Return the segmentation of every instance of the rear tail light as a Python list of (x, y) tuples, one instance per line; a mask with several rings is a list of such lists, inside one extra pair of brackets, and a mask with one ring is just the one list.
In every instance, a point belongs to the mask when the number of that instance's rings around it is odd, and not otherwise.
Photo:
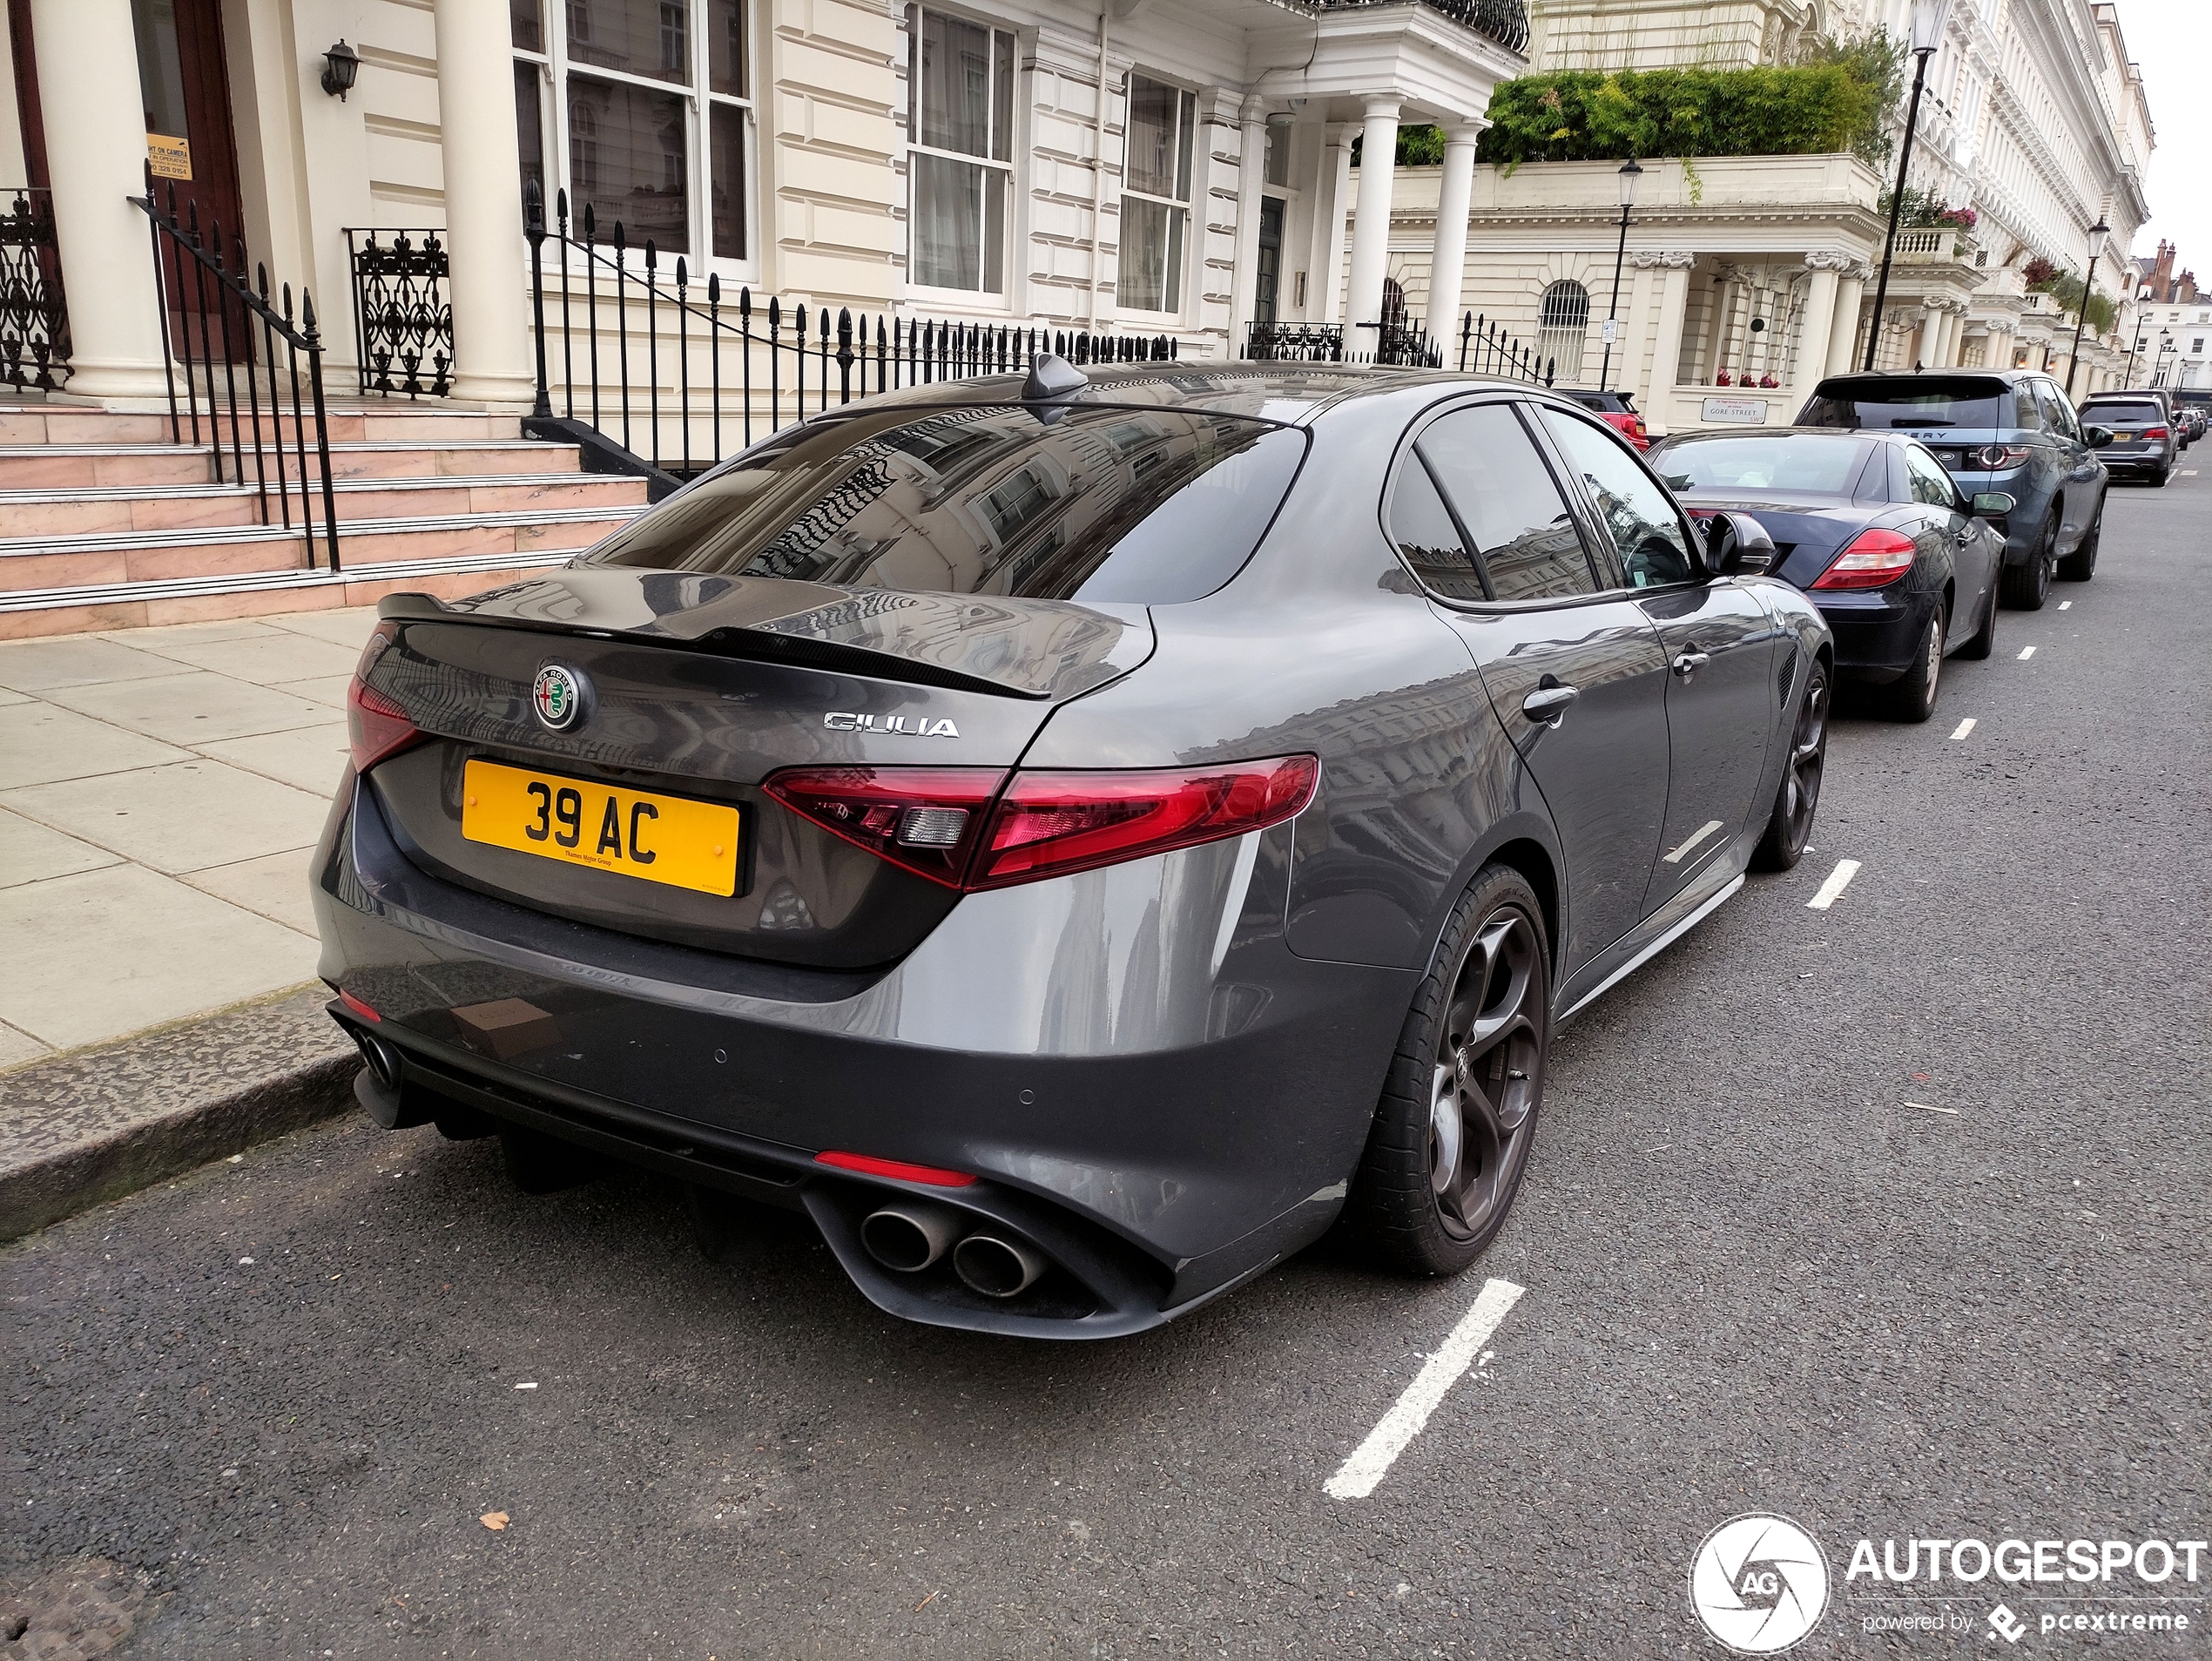
[(1992, 471), (2008, 470), (2024, 464), (2031, 452), (2027, 448), (1993, 443), (1969, 452), (1969, 459), (1983, 469)]
[(368, 640), (347, 692), (347, 714), (351, 757), (356, 774), (364, 773), (382, 760), (422, 738), (407, 711), (389, 696), (367, 685), (366, 678), (396, 639), (396, 626), (388, 623), (380, 625)]
[(963, 892), (1003, 887), (1096, 868), (1263, 829), (1293, 816), (1311, 801), (1318, 772), (1316, 757), (1298, 755), (1210, 768), (1017, 773), (1009, 780), (995, 769), (845, 767), (789, 769), (772, 776), (764, 786), (768, 794), (799, 814), (901, 868)]
[(2170, 429), (2165, 426), (2156, 426), (2144, 429), (2141, 436), (2146, 439), (2155, 440), (2163, 440), (2170, 436)]
[(1913, 565), (1917, 547), (1913, 540), (1894, 530), (1873, 529), (1863, 532), (1836, 558), (1812, 586), (1818, 590), (1860, 589), (1885, 586), (1902, 577)]

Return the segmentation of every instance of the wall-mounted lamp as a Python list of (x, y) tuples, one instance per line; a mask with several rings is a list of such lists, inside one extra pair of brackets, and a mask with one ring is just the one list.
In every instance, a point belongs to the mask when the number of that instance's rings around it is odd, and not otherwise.
[(355, 83), (360, 65), (359, 55), (341, 38), (325, 53), (325, 65), (320, 84), (327, 94), (337, 96), (344, 102)]

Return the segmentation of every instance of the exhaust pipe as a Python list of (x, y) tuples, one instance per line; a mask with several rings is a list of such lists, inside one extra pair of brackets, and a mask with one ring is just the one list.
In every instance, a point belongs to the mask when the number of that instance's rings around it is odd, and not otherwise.
[(872, 1256), (885, 1267), (901, 1273), (917, 1273), (936, 1263), (953, 1245), (966, 1220), (952, 1210), (921, 1203), (907, 1202), (875, 1210), (863, 1221), (860, 1230), (862, 1243)]
[(977, 1232), (961, 1240), (954, 1252), (954, 1266), (960, 1279), (969, 1289), (986, 1296), (1001, 1299), (1014, 1297), (1035, 1282), (1049, 1266), (1045, 1258), (1025, 1244), (996, 1236)]
[(366, 1064), (376, 1084), (385, 1090), (396, 1092), (400, 1088), (402, 1076), (402, 1065), (397, 1054), (388, 1043), (374, 1035), (355, 1030), (353, 1034)]

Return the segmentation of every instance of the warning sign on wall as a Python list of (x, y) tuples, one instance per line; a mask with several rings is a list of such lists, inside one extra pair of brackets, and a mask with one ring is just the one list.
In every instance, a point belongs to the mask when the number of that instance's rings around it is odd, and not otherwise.
[(155, 178), (189, 180), (193, 177), (188, 141), (185, 138), (149, 133), (147, 137), (147, 151), (152, 173)]

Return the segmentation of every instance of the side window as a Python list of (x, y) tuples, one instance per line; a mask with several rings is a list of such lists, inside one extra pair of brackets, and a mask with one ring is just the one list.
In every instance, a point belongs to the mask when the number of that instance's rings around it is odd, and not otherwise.
[(1668, 496), (1607, 431), (1548, 408), (1541, 417), (1584, 483), (1617, 548), (1631, 587), (1642, 588), (1690, 581), (1696, 572), (1683, 518)]
[(1459, 600), (1480, 601), (1487, 598), (1477, 566), (1467, 549), (1424, 461), (1417, 452), (1406, 457), (1392, 499), (1388, 528), (1419, 580), (1434, 592)]
[(2056, 386), (2050, 381), (2038, 381), (2037, 386), (2039, 400), (2043, 405), (2047, 425), (2050, 430), (2067, 438), (2078, 441), (2080, 436), (2074, 411)]
[(1956, 510), (1959, 505), (1955, 490), (1946, 470), (1919, 445), (1907, 445), (1905, 449), (1905, 457), (1912, 499), (1917, 502)]
[(1474, 544), (1494, 599), (1502, 601), (1565, 598), (1599, 591), (1572, 515), (1546, 463), (1512, 406), (1498, 402), (1452, 411), (1424, 429), (1417, 444)]

